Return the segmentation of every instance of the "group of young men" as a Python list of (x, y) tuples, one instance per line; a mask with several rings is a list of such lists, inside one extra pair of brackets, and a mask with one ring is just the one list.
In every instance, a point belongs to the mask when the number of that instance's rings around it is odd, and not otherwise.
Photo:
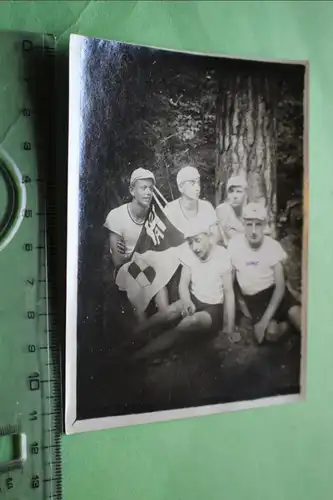
[[(179, 258), (181, 269), (177, 300), (170, 304), (166, 286), (154, 298), (158, 311), (150, 318), (144, 318), (137, 331), (152, 330), (163, 326), (167, 329), (156, 340), (156, 348), (160, 350), (169, 346), (173, 341), (186, 332), (214, 330), (225, 333), (232, 339), (235, 331), (235, 316), (238, 305), (252, 318), (255, 339), (261, 344), (264, 340), (276, 340), (285, 334), (291, 326), (300, 332), (301, 326), (301, 306), (290, 292), (286, 285), (284, 267), (287, 256), (280, 243), (271, 237), (269, 228), (266, 208), (260, 203), (247, 203), (247, 182), (242, 176), (233, 176), (228, 180), (226, 200), (215, 209), (210, 202), (200, 199), (200, 175), (197, 169), (187, 165), (177, 173), (177, 184), (180, 194), (179, 198), (167, 204), (165, 214), (173, 225), (182, 233), (187, 244), (180, 247)], [(111, 211), (108, 215), (104, 225), (109, 231), (110, 249), (114, 265), (118, 269), (129, 260), (141, 231), (152, 200), (155, 183), (154, 173), (140, 167), (132, 173), (130, 184), (131, 201)], [(154, 341), (146, 348), (146, 353), (155, 350)]]

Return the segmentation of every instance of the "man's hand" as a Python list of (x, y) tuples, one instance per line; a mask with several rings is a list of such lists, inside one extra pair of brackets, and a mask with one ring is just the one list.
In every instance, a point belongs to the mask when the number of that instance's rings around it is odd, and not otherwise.
[(182, 308), (182, 315), (183, 317), (192, 315), (195, 313), (196, 309), (194, 303), (190, 300), (187, 301), (183, 301)]
[(229, 329), (225, 328), (224, 327), (223, 333), (227, 335), (230, 342), (231, 343), (236, 343), (240, 342), (242, 338), (239, 331), (235, 329), (233, 331), (229, 331)]
[(121, 236), (116, 243), (117, 250), (120, 254), (124, 255), (126, 252), (126, 247), (124, 239)]
[(254, 334), (257, 341), (260, 345), (263, 342), (265, 335), (266, 330), (268, 325), (267, 324), (267, 323), (261, 320), (259, 322), (255, 324), (254, 329)]
[(110, 231), (109, 239), (111, 256), (113, 262), (114, 268), (118, 269), (125, 263), (129, 260), (126, 254), (126, 246), (123, 238), (119, 235)]

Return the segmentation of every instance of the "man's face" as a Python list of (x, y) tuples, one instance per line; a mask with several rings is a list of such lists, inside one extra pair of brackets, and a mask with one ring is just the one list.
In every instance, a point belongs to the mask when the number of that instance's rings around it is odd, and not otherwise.
[(236, 207), (243, 205), (245, 200), (246, 194), (245, 189), (239, 186), (231, 186), (229, 190), (228, 191), (228, 200), (231, 205), (231, 206)]
[(250, 219), (248, 220), (244, 220), (245, 235), (250, 245), (255, 248), (260, 246), (263, 240), (264, 236), (264, 229), (265, 225), (264, 221), (259, 220), (255, 219)]
[(191, 199), (195, 200), (199, 199), (200, 193), (200, 178), (198, 177), (197, 179), (185, 181), (180, 187), (179, 189), (181, 194), (182, 194), (188, 198)]
[(190, 238), (188, 238), (188, 243), (191, 249), (194, 253), (200, 260), (204, 260), (208, 257), (211, 247), (211, 239), (209, 234), (205, 233), (201, 233), (197, 235)]
[(138, 179), (130, 189), (130, 193), (140, 206), (147, 208), (149, 208), (152, 199), (154, 183), (152, 179)]

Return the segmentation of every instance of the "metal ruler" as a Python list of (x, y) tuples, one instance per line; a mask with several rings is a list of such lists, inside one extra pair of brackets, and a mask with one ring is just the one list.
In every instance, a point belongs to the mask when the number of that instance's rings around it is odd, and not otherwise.
[(56, 334), (55, 317), (52, 312), (51, 284), (49, 280), (49, 232), (52, 215), (47, 201), (51, 154), (49, 141), (54, 118), (49, 111), (53, 96), (49, 92), (54, 74), (55, 39), (51, 35), (9, 32), (0, 32), (0, 497), (9, 500), (41, 500), (61, 498), (61, 471), (60, 440), (61, 426), (60, 399), (61, 393), (58, 340)]

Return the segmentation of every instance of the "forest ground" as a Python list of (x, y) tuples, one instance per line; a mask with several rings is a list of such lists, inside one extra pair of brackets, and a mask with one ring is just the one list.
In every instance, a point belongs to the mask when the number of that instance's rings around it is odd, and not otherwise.
[(120, 358), (115, 351), (107, 356), (99, 357), (98, 368), (89, 385), (85, 384), (85, 392), (94, 394), (93, 400), (89, 399), (81, 400), (80, 412), (87, 418), (134, 413), (140, 413), (239, 401), (251, 400), (280, 395), (299, 393), (300, 367), (300, 336), (293, 335), (275, 344), (265, 344), (259, 345), (254, 341), (249, 324), (237, 328), (242, 337), (238, 343), (230, 343), (226, 335), (217, 344), (214, 339), (208, 339), (174, 349), (164, 356), (155, 356), (143, 363), (133, 363), (130, 358)]

